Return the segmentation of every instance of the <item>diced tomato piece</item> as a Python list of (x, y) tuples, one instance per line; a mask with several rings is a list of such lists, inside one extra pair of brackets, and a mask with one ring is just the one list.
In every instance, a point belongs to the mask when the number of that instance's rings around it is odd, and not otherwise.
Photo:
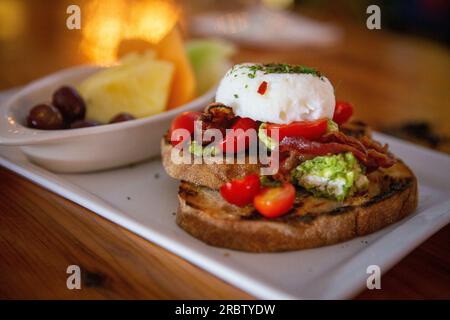
[(263, 81), (258, 88), (258, 91), (257, 92), (262, 95), (264, 95), (267, 89), (268, 85), (269, 84), (265, 81)]
[(242, 179), (235, 179), (222, 185), (220, 189), (220, 192), (223, 198), (228, 202), (237, 206), (242, 207), (251, 203), (260, 190), (260, 180), (258, 174), (254, 174), (246, 176)]

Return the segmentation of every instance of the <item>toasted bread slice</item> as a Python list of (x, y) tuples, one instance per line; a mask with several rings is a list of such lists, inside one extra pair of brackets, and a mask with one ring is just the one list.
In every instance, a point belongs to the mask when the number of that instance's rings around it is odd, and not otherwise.
[(220, 164), (195, 163), (189, 164), (177, 164), (172, 161), (171, 154), (173, 147), (164, 137), (161, 142), (161, 148), (162, 162), (165, 169), (169, 176), (178, 180), (183, 180), (195, 184), (218, 190), (220, 186), (229, 181), (236, 178), (241, 178), (249, 174), (258, 173), (261, 165), (255, 161), (251, 161), (247, 158), (244, 164), (236, 164), (238, 163), (228, 164), (224, 163)]
[[(403, 218), (414, 211), (418, 203), (417, 180), (413, 173), (403, 162), (399, 162), (390, 168), (378, 170), (369, 174), (370, 186), (367, 194), (352, 196), (342, 203), (322, 198), (317, 198), (303, 191), (298, 194), (294, 208), (287, 214), (277, 219), (267, 219), (257, 213), (252, 206), (240, 208), (225, 202), (218, 192), (204, 186), (209, 184), (202, 181), (200, 185), (182, 181), (179, 190), (179, 206), (176, 219), (179, 226), (195, 237), (213, 246), (253, 252), (268, 252), (294, 250), (330, 245), (374, 232)], [(227, 177), (217, 177), (212, 170), (208, 175), (210, 179), (221, 180)], [(204, 175), (203, 171), (199, 176)], [(196, 177), (197, 181), (202, 180)]]

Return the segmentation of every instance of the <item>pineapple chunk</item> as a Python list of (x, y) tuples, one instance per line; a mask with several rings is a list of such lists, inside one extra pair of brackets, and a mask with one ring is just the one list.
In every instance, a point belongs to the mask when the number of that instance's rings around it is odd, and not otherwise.
[(155, 60), (153, 55), (149, 54), (148, 56), (136, 57), (132, 57), (122, 65), (117, 66), (98, 72), (82, 82), (79, 86), (79, 90), (86, 102), (87, 106), (87, 118), (99, 121), (103, 123), (107, 123), (117, 114), (123, 112), (127, 112), (138, 118), (149, 116), (162, 112), (166, 109), (172, 83), (174, 71), (174, 67), (173, 63), (167, 61)]

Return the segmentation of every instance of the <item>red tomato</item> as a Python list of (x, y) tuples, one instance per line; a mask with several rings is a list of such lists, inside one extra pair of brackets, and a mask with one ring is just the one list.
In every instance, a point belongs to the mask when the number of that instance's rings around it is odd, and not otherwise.
[(253, 174), (249, 175), (242, 179), (235, 179), (222, 185), (220, 189), (220, 193), (225, 200), (230, 203), (242, 207), (251, 203), (260, 190), (260, 182), (258, 174)]
[(194, 122), (200, 118), (202, 112), (196, 112), (193, 111), (189, 112), (184, 112), (179, 114), (172, 122), (170, 130), (171, 143), (173, 146), (177, 145), (182, 142), (184, 137), (175, 133), (174, 137), (172, 139), (172, 134), (175, 130), (180, 129), (184, 129), (188, 131), (191, 135), (194, 131)]
[[(257, 124), (255, 121), (249, 118), (239, 118), (232, 127), (233, 133), (227, 133), (224, 139), (219, 143), (219, 147), (223, 152), (238, 153), (248, 148), (250, 142), (248, 137), (244, 133), (251, 129), (256, 131), (254, 132), (256, 137)], [(233, 150), (227, 151), (227, 144), (233, 145)], [(241, 129), (237, 134), (233, 131), (237, 129)], [(245, 149), (241, 148), (245, 147)]]
[(264, 95), (267, 89), (268, 83), (265, 81), (263, 81), (258, 88), (258, 91), (257, 92), (262, 95)]
[(288, 212), (293, 206), (295, 198), (295, 190), (294, 186), (290, 183), (286, 183), (280, 187), (264, 188), (254, 199), (254, 205), (258, 212), (264, 216), (268, 218), (275, 218), (280, 216)]
[(333, 117), (333, 121), (340, 125), (348, 121), (350, 117), (351, 117), (353, 113), (353, 109), (352, 105), (346, 102), (338, 101), (336, 101), (336, 104), (334, 113)]
[(279, 141), (281, 141), (284, 137), (289, 136), (299, 136), (311, 140), (317, 139), (325, 133), (327, 129), (327, 119), (321, 119), (314, 121), (305, 121), (293, 122), (289, 124), (275, 124), (267, 123), (267, 133), (270, 137), (271, 133), (271, 130), (278, 129), (279, 131)]

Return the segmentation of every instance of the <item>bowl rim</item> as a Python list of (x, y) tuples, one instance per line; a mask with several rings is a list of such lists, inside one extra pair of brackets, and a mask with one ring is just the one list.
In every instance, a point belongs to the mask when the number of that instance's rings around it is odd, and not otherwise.
[(5, 102), (0, 108), (0, 145), (30, 145), (51, 142), (66, 139), (109, 132), (119, 130), (125, 130), (131, 128), (153, 123), (173, 117), (181, 112), (205, 106), (215, 95), (217, 84), (208, 91), (191, 101), (176, 108), (153, 115), (129, 121), (90, 127), (74, 129), (49, 130), (31, 129), (14, 120), (14, 116), (11, 109), (19, 99), (25, 97), (31, 93), (59, 82), (64, 83), (64, 79), (75, 74), (81, 74), (98, 69), (106, 68), (101, 66), (89, 64), (76, 66), (63, 69), (33, 81), (23, 87)]

